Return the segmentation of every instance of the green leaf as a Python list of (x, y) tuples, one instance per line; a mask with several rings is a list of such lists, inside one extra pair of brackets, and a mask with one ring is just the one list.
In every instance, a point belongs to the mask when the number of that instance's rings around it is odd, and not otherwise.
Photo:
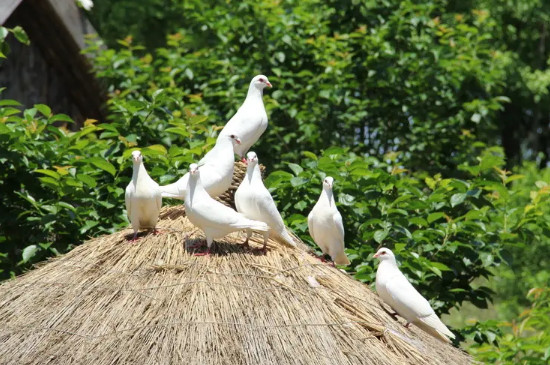
[(294, 163), (288, 163), (289, 168), (292, 170), (295, 176), (299, 176), (303, 171), (303, 168), (300, 166)]
[(177, 134), (186, 137), (187, 137), (190, 135), (188, 131), (185, 129), (181, 127), (172, 127), (164, 129), (166, 130), (164, 131), (168, 133)]
[(81, 181), (85, 184), (89, 186), (91, 188), (93, 188), (97, 186), (97, 183), (95, 179), (88, 175), (84, 174), (78, 174), (77, 173), (76, 178)]
[(38, 246), (33, 244), (34, 245), (30, 245), (24, 248), (22, 252), (22, 256), (23, 262), (27, 262), (33, 258), (36, 254), (39, 249)]
[(9, 33), (8, 29), (2, 26), (0, 26), (0, 40), (2, 40), (2, 42)]
[(51, 170), (43, 169), (38, 169), (33, 171), (39, 173), (55, 178), (57, 180), (59, 180), (60, 176), (59, 173), (56, 172)]
[(453, 195), (452, 196), (450, 202), (451, 203), (451, 207), (455, 207), (456, 206), (463, 203), (467, 195), (465, 194), (467, 193), (458, 193)]
[(154, 145), (148, 146), (141, 150), (144, 155), (151, 154), (158, 154), (165, 155), (167, 154), (167, 150), (166, 149), (163, 145), (158, 144)]
[(0, 106), (21, 106), (22, 104), (17, 101), (9, 99), (3, 99), (5, 100), (0, 100)]
[(436, 212), (428, 215), (427, 219), (428, 223), (431, 223), (441, 218), (445, 217), (445, 214), (441, 212)]
[(307, 179), (300, 177), (293, 177), (290, 181), (290, 182), (293, 187), (297, 187), (305, 184), (306, 182), (307, 184)]
[(34, 107), (35, 108), (42, 114), (46, 117), (49, 117), (51, 114), (51, 110), (47, 105), (41, 104), (35, 104)]
[(104, 159), (99, 157), (93, 157), (86, 160), (85, 161), (90, 163), (99, 168), (109, 173), (114, 176), (116, 174), (116, 170), (114, 166), (111, 163)]
[(387, 236), (388, 235), (388, 231), (384, 230), (377, 230), (374, 234), (374, 239), (377, 243), (381, 243)]
[(26, 45), (29, 45), (30, 43), (29, 39), (26, 33), (21, 26), (17, 26), (13, 28), (12, 27), (11, 31), (14, 35), (18, 41)]
[(98, 225), (100, 223), (97, 221), (91, 220), (87, 220), (84, 225), (80, 228), (80, 233), (83, 234), (85, 233), (92, 228)]
[(57, 121), (61, 121), (73, 123), (75, 122), (72, 119), (72, 118), (65, 114), (55, 114), (57, 115), (53, 115), (50, 119), (52, 122)]

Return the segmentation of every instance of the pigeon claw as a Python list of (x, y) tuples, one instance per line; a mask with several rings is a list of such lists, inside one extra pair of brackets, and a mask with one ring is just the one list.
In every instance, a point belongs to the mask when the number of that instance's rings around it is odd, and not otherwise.
[(210, 256), (210, 249), (208, 248), (205, 252), (195, 253), (194, 256)]

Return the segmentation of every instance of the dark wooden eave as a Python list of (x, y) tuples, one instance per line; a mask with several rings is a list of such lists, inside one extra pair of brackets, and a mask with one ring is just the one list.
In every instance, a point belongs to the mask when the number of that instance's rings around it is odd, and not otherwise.
[(93, 29), (86, 19), (83, 19), (80, 9), (75, 5), (74, 0), (0, 0), (1, 24), (4, 24), (6, 11), (12, 9), (11, 15), (7, 17), (7, 22), (11, 25), (20, 25), (27, 33), (31, 42), (39, 48), (44, 58), (56, 71), (62, 79), (68, 93), (84, 117), (105, 120), (105, 106), (106, 94), (93, 74), (90, 62), (80, 51), (85, 47), (82, 25), (85, 21), (88, 29)]

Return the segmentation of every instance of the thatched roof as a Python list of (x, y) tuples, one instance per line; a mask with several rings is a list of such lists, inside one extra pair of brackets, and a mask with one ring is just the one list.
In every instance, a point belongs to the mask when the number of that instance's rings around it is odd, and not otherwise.
[[(218, 241), (210, 257), (196, 257), (185, 248), (203, 236), (186, 218), (183, 206), (163, 208), (159, 225), (163, 232), (158, 235), (147, 234), (134, 244), (125, 240), (131, 229), (90, 240), (69, 253), (0, 286), (0, 364), (347, 364), (468, 364), (472, 360), (460, 350), (436, 340), (413, 326), (409, 330), (385, 312), (378, 297), (370, 288), (337, 269), (314, 258), (303, 248), (295, 249), (270, 241), (266, 256), (240, 247), (245, 235), (237, 232)], [(259, 236), (252, 244), (261, 247)]]

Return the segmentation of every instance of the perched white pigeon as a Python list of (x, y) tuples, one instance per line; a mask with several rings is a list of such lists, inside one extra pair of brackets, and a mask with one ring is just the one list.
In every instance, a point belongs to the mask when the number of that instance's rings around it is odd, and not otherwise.
[(316, 204), (308, 216), (308, 224), (309, 232), (314, 241), (321, 249), (324, 254), (330, 255), (334, 263), (340, 265), (349, 265), (350, 263), (344, 251), (344, 230), (342, 218), (335, 204), (332, 188), (334, 179), (331, 177), (326, 177), (323, 182), (323, 190)]
[[(270, 228), (269, 232), (264, 233), (264, 244), (263, 249), (265, 249), (270, 233), (283, 242), (291, 246), (296, 246), (296, 244), (285, 227), (283, 220), (279, 212), (271, 195), (262, 182), (261, 173), (258, 163), (258, 159), (255, 152), (248, 152), (247, 157), (247, 171), (245, 176), (235, 193), (235, 204), (238, 212), (243, 214), (247, 218), (265, 222)], [(248, 228), (245, 245), (248, 245), (248, 240), (253, 232)]]
[(427, 300), (417, 291), (399, 269), (392, 251), (386, 248), (380, 248), (374, 257), (380, 260), (376, 275), (376, 290), (383, 301), (392, 307), (392, 309), (407, 320), (406, 328), (412, 323), (433, 336), (445, 342), (450, 342), (449, 337), (454, 339), (456, 337), (437, 316)]
[[(215, 145), (198, 163), (201, 174), (201, 180), (205, 189), (211, 197), (216, 197), (224, 193), (230, 186), (233, 178), (234, 162), (234, 155), (233, 151), (234, 147), (242, 142), (238, 136), (231, 134), (231, 135), (219, 137)], [(185, 193), (190, 173), (186, 173), (184, 176), (174, 183), (159, 187), (162, 193), (162, 197), (173, 198), (183, 200), (185, 197)]]
[(159, 186), (148, 174), (143, 163), (143, 157), (140, 151), (132, 151), (133, 171), (132, 179), (126, 188), (125, 193), (125, 200), (127, 213), (131, 223), (134, 233), (132, 241), (136, 241), (137, 237), (137, 233), (139, 229), (147, 228), (152, 229), (156, 232), (156, 226), (159, 214), (162, 204), (162, 198)]
[(234, 153), (244, 160), (244, 156), (253, 144), (257, 141), (267, 128), (268, 121), (266, 111), (263, 102), (263, 90), (266, 86), (273, 87), (265, 75), (257, 75), (252, 80), (249, 87), (247, 96), (245, 100), (234, 116), (229, 120), (219, 135), (218, 140), (224, 136), (234, 134), (240, 137), (242, 143), (234, 148)]
[(189, 171), (189, 180), (185, 195), (185, 207), (187, 216), (192, 223), (203, 231), (206, 236), (207, 248), (206, 255), (208, 255), (214, 239), (219, 238), (236, 231), (244, 229), (250, 229), (263, 232), (267, 232), (269, 229), (266, 223), (252, 220), (249, 219), (234, 210), (215, 200), (208, 194), (202, 185), (199, 168), (197, 164), (191, 164)]

